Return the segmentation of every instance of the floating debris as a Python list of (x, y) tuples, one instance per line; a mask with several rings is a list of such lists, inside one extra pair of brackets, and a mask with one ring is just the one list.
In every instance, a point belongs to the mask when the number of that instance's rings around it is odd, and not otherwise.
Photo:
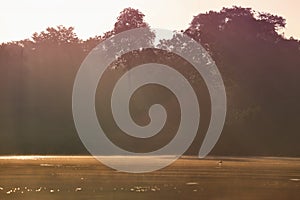
[(39, 165), (42, 167), (53, 167), (55, 165), (51, 164), (43, 163)]
[(75, 192), (82, 191), (82, 188), (79, 188), (79, 187), (75, 189)]
[(293, 179), (289, 179), (290, 181), (299, 182), (300, 180), (300, 179), (296, 178), (291, 178)]
[(0, 190), (3, 190), (5, 188), (0, 187)]
[(221, 160), (218, 161), (218, 166), (221, 167), (223, 163), (223, 161)]
[(51, 188), (50, 193), (54, 193), (54, 190), (52, 189)]
[(187, 182), (186, 185), (199, 185), (199, 183), (195, 182)]
[(160, 188), (156, 186), (133, 186), (135, 187), (128, 189), (132, 192), (147, 192), (152, 191), (150, 192), (155, 192), (160, 190)]

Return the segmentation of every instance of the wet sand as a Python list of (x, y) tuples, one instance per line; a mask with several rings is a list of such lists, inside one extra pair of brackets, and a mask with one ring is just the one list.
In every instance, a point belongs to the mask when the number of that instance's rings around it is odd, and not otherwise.
[[(300, 158), (236, 158), (228, 157), (224, 158), (216, 157), (211, 157), (204, 160), (193, 157), (183, 157), (171, 165), (161, 170), (149, 173), (133, 174), (118, 172), (103, 165), (93, 158), (88, 156), (49, 156), (45, 157), (35, 156), (2, 157), (0, 159), (0, 200), (13, 199), (31, 200), (36, 199), (42, 200), (85, 199), (89, 200), (94, 199), (140, 199), (138, 200), (170, 199), (174, 200), (179, 199), (212, 199), (233, 200), (237, 199), (241, 200), (246, 199), (253, 200), (257, 199), (266, 200), (300, 199)], [(223, 160), (222, 165), (218, 161)]]

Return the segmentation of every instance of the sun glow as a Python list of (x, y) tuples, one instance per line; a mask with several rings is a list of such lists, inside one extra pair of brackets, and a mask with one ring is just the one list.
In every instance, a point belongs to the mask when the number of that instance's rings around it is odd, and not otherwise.
[(150, 1), (144, 0), (130, 0), (114, 1), (92, 0), (87, 1), (79, 0), (70, 0), (62, 1), (58, 0), (48, 1), (28, 0), (29, 1), (5, 0), (0, 0), (1, 5), (0, 20), (0, 42), (5, 42), (25, 39), (30, 38), (33, 33), (45, 30), (47, 27), (61, 25), (75, 27), (75, 31), (80, 38), (84, 39), (101, 34), (112, 29), (118, 15), (121, 10), (127, 7), (137, 8), (146, 15), (145, 19), (152, 27), (159, 28), (164, 28), (174, 30), (179, 30), (187, 28), (193, 17), (198, 14), (212, 10), (218, 11), (223, 7), (229, 7), (236, 5), (246, 7), (250, 7), (258, 11), (269, 12), (273, 14), (280, 15), (287, 19), (287, 28), (284, 33), (287, 37), (292, 36), (295, 38), (300, 38), (300, 29), (298, 25), (298, 21), (300, 14), (297, 10), (300, 1), (294, 0), (281, 1), (275, 0), (267, 0), (263, 1), (255, 0), (250, 1), (246, 0), (204, 0), (192, 1), (176, 0), (178, 1), (168, 0), (161, 1), (157, 0)]

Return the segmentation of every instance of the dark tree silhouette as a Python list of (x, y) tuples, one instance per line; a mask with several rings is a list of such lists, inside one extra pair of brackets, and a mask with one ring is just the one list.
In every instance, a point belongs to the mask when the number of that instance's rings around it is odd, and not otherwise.
[(234, 7), (232, 8), (224, 8), (219, 12), (211, 12), (204, 14), (200, 14), (194, 18), (190, 27), (184, 32), (204, 45), (214, 58), (223, 75), (225, 81), (229, 103), (228, 120), (224, 132), (220, 141), (220, 149), (216, 148), (215, 150), (220, 153), (227, 149), (228, 153), (234, 153), (237, 151), (225, 146), (235, 146), (242, 149), (243, 154), (274, 154), (278, 155), (283, 154), (298, 155), (299, 147), (295, 141), (299, 139), (299, 135), (295, 134), (297, 121), (299, 118), (296, 113), (300, 111), (300, 107), (295, 101), (299, 100), (299, 93), (295, 92), (299, 84), (300, 60), (299, 42), (295, 40), (287, 40), (277, 31), (285, 27), (285, 20), (281, 17), (265, 13), (257, 13), (249, 8)]

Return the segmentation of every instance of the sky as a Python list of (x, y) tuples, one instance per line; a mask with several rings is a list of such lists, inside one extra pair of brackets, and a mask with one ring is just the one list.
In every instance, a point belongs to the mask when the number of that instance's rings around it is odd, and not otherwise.
[(75, 28), (75, 32), (79, 38), (84, 39), (98, 35), (102, 35), (103, 33), (112, 29), (118, 15), (125, 8), (130, 7), (138, 9), (145, 14), (145, 20), (152, 28), (161, 28), (173, 30), (179, 30), (186, 29), (194, 16), (200, 13), (204, 13), (211, 10), (218, 11), (225, 7), (231, 7), (234, 5), (245, 7), (250, 7), (257, 11), (270, 13), (282, 16), (287, 20), (287, 26), (285, 31), (285, 36), (289, 38), (291, 36), (300, 40), (300, 28), (299, 24), (300, 16), (300, 0), (203, 0), (105, 0), (51, 0), (46, 1), (36, 0), (0, 0), (0, 43), (4, 42), (15, 41), (30, 38), (34, 32), (40, 32), (44, 30), (48, 27), (54, 27), (58, 25), (71, 26)]

